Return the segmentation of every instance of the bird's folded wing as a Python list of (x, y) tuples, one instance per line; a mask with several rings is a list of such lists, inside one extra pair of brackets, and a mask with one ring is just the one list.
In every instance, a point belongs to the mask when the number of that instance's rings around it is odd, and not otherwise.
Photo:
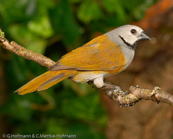
[(121, 46), (116, 45), (115, 43), (110, 41), (106, 35), (102, 35), (92, 40), (83, 46), (76, 49), (68, 53), (61, 58), (57, 63), (57, 64), (52, 67), (51, 70), (71, 69), (82, 70), (93, 70), (97, 71), (102, 70), (113, 70), (119, 68), (123, 68), (125, 65), (125, 58), (122, 52)]

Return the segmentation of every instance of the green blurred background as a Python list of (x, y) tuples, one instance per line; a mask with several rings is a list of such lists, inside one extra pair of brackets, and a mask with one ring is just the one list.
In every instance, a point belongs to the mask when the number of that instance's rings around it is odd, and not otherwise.
[[(0, 124), (5, 127), (1, 129), (1, 133), (24, 134), (68, 134), (75, 135), (79, 138), (85, 139), (92, 138), (96, 139), (105, 138), (105, 130), (108, 120), (107, 111), (103, 104), (97, 89), (87, 84), (78, 84), (69, 80), (65, 80), (45, 91), (40, 92), (36, 92), (22, 96), (12, 93), (18, 88), (30, 80), (48, 70), (32, 61), (29, 61), (6, 50), (1, 47), (0, 50), (0, 67), (4, 72), (5, 80), (1, 81), (1, 90), (3, 90), (0, 100), (1, 101), (0, 112), (1, 116), (6, 117)], [(44, 55), (56, 61), (64, 54), (84, 44), (99, 34), (109, 31), (110, 29), (142, 19), (147, 8), (156, 2), (156, 0), (133, 0), (129, 1), (125, 0), (0, 0), (0, 27), (5, 33), (7, 39), (16, 41), (19, 44), (30, 50)]]

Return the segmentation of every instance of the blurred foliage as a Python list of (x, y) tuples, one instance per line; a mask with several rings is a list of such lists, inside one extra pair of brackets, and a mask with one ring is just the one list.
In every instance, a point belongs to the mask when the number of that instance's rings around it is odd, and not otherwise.
[[(142, 19), (147, 8), (157, 1), (155, 0), (133, 0), (129, 1), (125, 0), (16, 0), (0, 0), (0, 27), (5, 33), (7, 39), (13, 40), (25, 47), (35, 52), (43, 54), (56, 61), (64, 54), (73, 49), (80, 46), (88, 41), (98, 32), (104, 33), (114, 27), (133, 22)], [(5, 73), (8, 90), (8, 100), (4, 105), (0, 107), (0, 113), (6, 116), (7, 125), (10, 127), (9, 132), (13, 133), (28, 134), (38, 133), (57, 134), (76, 134), (78, 138), (105, 138), (104, 131), (108, 119), (106, 111), (101, 102), (98, 90), (86, 84), (78, 84), (68, 80), (63, 81), (46, 91), (47, 95), (45, 96), (38, 93), (33, 93), (22, 96), (12, 93), (18, 88), (28, 81), (46, 71), (47, 69), (33, 62), (0, 49), (0, 55), (8, 55), (3, 59), (5, 64)], [(43, 111), (33, 109), (32, 104), (37, 104), (44, 105), (49, 103), (45, 101), (50, 97), (52, 101), (53, 105), (52, 109)]]

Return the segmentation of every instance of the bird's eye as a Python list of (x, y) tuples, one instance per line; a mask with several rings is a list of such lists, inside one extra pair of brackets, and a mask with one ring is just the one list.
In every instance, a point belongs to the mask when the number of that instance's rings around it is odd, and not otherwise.
[(135, 29), (131, 29), (131, 33), (134, 34), (136, 34), (137, 31)]

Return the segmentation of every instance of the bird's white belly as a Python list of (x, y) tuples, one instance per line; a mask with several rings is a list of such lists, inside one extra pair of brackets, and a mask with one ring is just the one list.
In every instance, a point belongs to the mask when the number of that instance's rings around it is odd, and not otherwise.
[(103, 86), (104, 84), (103, 79), (104, 81), (104, 76), (107, 75), (107, 72), (101, 71), (89, 71), (89, 72), (88, 71), (84, 72), (80, 72), (71, 79), (77, 82), (84, 82), (93, 81), (94, 85), (98, 88), (104, 87)]
[(107, 73), (108, 72), (100, 71), (89, 71), (83, 72), (84, 71), (80, 72), (71, 79), (77, 82), (85, 82), (92, 81), (97, 78), (104, 77)]

